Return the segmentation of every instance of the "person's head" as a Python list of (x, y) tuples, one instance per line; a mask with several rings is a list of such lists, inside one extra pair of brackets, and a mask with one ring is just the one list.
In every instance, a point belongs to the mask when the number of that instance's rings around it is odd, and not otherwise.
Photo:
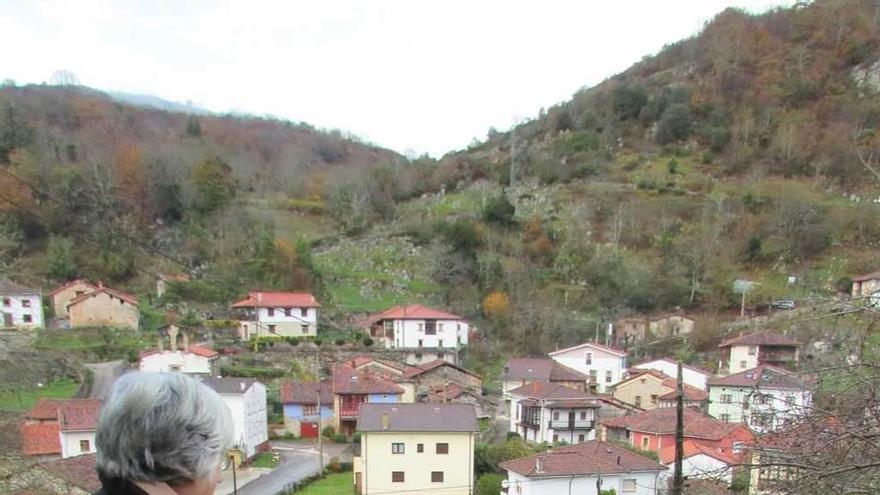
[(181, 491), (194, 494), (213, 493), (226, 452), (232, 446), (233, 426), (230, 412), (216, 392), (193, 378), (177, 373), (155, 373), (133, 372), (122, 376), (115, 382), (102, 406), (96, 434), (97, 470), (105, 478), (126, 480), (134, 482), (164, 482)]

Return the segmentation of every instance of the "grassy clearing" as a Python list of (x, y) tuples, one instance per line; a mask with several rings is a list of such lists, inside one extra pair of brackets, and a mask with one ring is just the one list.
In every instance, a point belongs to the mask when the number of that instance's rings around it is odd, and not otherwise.
[(252, 459), (251, 464), (253, 467), (260, 468), (274, 469), (278, 464), (278, 460), (272, 452), (265, 452), (258, 454)]
[(259, 221), (272, 225), (277, 238), (286, 241), (293, 243), (301, 239), (309, 241), (331, 234), (335, 231), (332, 220), (319, 215), (304, 214), (284, 209), (280, 209), (271, 205), (256, 205), (250, 204), (244, 207), (248, 214)]
[(298, 492), (301, 495), (339, 495), (354, 494), (353, 476), (351, 472), (344, 472), (340, 473), (328, 475), (324, 478), (316, 481), (308, 485)]
[(16, 412), (28, 410), (33, 407), (36, 402), (39, 398), (53, 398), (62, 399), (71, 398), (78, 389), (80, 385), (72, 380), (60, 380), (49, 384), (41, 388), (34, 387), (33, 389), (17, 391), (0, 391), (0, 410)]

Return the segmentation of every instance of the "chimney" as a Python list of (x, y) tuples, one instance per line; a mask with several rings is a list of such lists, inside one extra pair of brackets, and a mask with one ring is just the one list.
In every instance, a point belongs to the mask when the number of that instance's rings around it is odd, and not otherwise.
[(246, 387), (246, 383), (243, 381), (241, 381), (240, 384), (240, 389), (242, 392), (244, 391)]
[(188, 334), (184, 331), (182, 334), (184, 350), (184, 352), (188, 353), (189, 351), (189, 341)]
[(98, 280), (98, 288), (101, 289), (104, 287), (103, 282), (102, 280)]
[(544, 461), (543, 457), (539, 456), (535, 458), (535, 472), (538, 473), (543, 473), (543, 461)]
[(617, 460), (616, 461), (617, 465), (620, 465), (621, 461), (621, 457), (619, 456), (617, 456)]
[(381, 428), (384, 430), (388, 430), (390, 425), (390, 420), (388, 412), (386, 411), (387, 412), (382, 412), (381, 417)]
[(161, 336), (159, 336), (157, 340), (158, 340), (158, 349), (160, 353), (163, 352), (164, 348), (163, 347), (163, 337)]
[(174, 351), (178, 351), (178, 344), (177, 340), (178, 330), (176, 326), (173, 323), (168, 326), (167, 334), (168, 334), (170, 350)]

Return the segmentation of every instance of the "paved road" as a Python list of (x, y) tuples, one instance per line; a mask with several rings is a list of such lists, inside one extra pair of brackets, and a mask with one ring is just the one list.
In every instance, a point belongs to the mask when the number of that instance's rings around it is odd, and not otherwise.
[(93, 372), (93, 379), (91, 389), (83, 392), (88, 392), (87, 398), (103, 398), (116, 378), (125, 370), (125, 365), (122, 360), (99, 363), (90, 363), (83, 365)]
[(318, 470), (318, 459), (317, 452), (282, 450), (281, 455), (281, 462), (275, 469), (238, 489), (239, 495), (275, 495), (291, 483), (296, 482), (317, 474)]

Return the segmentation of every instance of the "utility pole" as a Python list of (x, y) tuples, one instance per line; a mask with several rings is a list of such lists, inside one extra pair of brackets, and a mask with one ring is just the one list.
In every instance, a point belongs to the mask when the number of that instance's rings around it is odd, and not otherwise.
[(683, 491), (683, 454), (684, 432), (684, 398), (683, 375), (683, 368), (682, 363), (679, 359), (677, 363), (676, 409), (675, 451), (673, 487), (672, 485), (671, 495), (682, 495)]
[(316, 345), (315, 354), (316, 371), (317, 397), (318, 429), (319, 470), (318, 476), (323, 479), (324, 471), (323, 446), (323, 418), (321, 405), (322, 395), (322, 389), (320, 376), (321, 372), (319, 353), (320, 349)]

